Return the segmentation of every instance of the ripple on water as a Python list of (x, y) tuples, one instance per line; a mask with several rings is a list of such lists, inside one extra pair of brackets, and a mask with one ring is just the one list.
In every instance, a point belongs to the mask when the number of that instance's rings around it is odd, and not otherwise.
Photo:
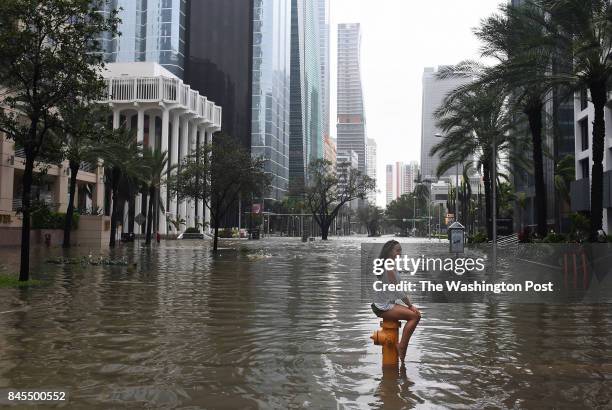
[[(581, 407), (585, 402), (593, 407), (609, 405), (612, 368), (612, 311), (605, 305), (586, 306), (451, 304), (422, 305), (423, 319), (408, 349), (406, 373), (380, 371), (380, 348), (372, 345), (369, 336), (379, 323), (360, 293), (360, 242), (356, 240), (304, 243), (295, 238), (258, 241), (224, 241), (219, 257), (212, 258), (207, 242), (167, 242), (152, 250), (138, 246), (121, 248), (107, 255), (126, 258), (138, 266), (132, 273), (123, 267), (37, 265), (34, 270), (51, 281), (49, 287), (26, 290), (0, 289), (0, 388), (40, 388), (59, 386), (70, 391), (71, 405), (78, 408), (106, 408), (126, 405), (164, 408), (233, 407), (319, 408), (492, 407)], [(16, 266), (15, 250), (2, 249), (0, 255), (8, 266)], [(61, 250), (35, 249), (36, 261), (61, 254)], [(402, 244), (417, 254), (424, 253), (427, 245), (408, 241)], [(83, 251), (76, 249), (69, 256), (79, 256)]]

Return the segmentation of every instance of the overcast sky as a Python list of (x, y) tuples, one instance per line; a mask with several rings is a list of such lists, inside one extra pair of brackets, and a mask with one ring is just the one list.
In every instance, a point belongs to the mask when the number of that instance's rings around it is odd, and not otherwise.
[(420, 161), (422, 77), (424, 67), (458, 63), (465, 58), (477, 58), (479, 45), (472, 32), (482, 18), (492, 14), (503, 0), (330, 0), (331, 14), (331, 83), (332, 87), (331, 108), (331, 133), (335, 138), (336, 99), (335, 101), (337, 23), (360, 22), (362, 29), (362, 72), (368, 137), (375, 139), (378, 145), (377, 166), (378, 193), (377, 204), (384, 207), (385, 164), (396, 162)]

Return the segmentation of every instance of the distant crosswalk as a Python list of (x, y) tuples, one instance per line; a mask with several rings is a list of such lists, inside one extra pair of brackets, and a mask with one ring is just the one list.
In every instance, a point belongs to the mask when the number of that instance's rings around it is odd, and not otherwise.
[[(497, 238), (497, 242), (498, 246), (513, 246), (518, 244), (518, 234), (514, 234), (505, 236), (501, 236)], [(491, 243), (494, 241), (490, 241), (487, 243)]]

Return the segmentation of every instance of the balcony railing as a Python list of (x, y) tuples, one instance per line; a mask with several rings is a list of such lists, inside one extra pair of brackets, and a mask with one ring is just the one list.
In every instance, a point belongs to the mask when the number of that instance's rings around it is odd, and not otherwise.
[(193, 90), (179, 79), (159, 76), (154, 77), (113, 77), (105, 79), (106, 91), (103, 102), (110, 103), (162, 102), (176, 104), (185, 108), (205, 122), (212, 123), (213, 127), (221, 129), (222, 110), (211, 101), (207, 100), (206, 96), (201, 96), (198, 91)]

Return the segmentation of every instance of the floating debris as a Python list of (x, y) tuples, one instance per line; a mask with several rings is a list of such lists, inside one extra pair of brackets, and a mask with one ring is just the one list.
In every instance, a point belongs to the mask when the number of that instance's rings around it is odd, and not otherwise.
[(100, 256), (95, 256), (89, 255), (87, 256), (83, 256), (79, 258), (68, 258), (59, 256), (57, 257), (47, 259), (45, 262), (49, 264), (66, 265), (91, 265), (98, 266), (96, 265), (113, 266), (128, 266), (127, 258), (123, 257), (123, 258), (116, 259)]

